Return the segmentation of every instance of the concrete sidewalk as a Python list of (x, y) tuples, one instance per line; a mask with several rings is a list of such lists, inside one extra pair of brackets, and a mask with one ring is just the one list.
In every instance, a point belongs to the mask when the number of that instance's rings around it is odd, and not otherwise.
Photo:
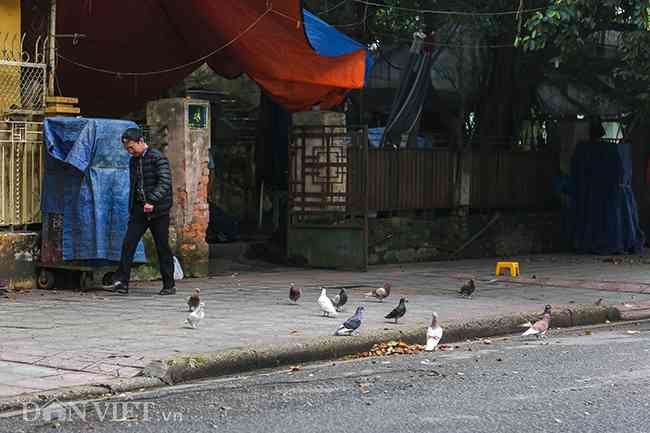
[[(15, 300), (0, 297), (0, 397), (135, 376), (151, 361), (188, 352), (211, 352), (229, 349), (308, 340), (313, 337), (328, 336), (360, 305), (366, 305), (366, 316), (361, 333), (386, 329), (396, 329), (429, 320), (432, 310), (437, 311), (444, 322), (472, 319), (543, 309), (543, 304), (592, 304), (601, 297), (607, 304), (650, 300), (650, 266), (641, 258), (620, 258), (565, 256), (536, 256), (520, 259), (522, 277), (514, 282), (505, 277), (495, 281), (493, 260), (470, 260), (396, 266), (373, 267), (367, 273), (277, 268), (237, 275), (179, 282), (177, 296), (159, 297), (157, 282), (135, 285), (130, 296), (124, 297), (105, 292), (86, 293), (33, 291), (19, 293)], [(328, 287), (349, 286), (350, 301), (337, 319), (322, 318), (316, 302), (321, 285)], [(206, 317), (199, 330), (188, 329), (182, 324), (187, 314), (185, 301), (193, 287), (200, 287), (206, 307)], [(407, 315), (397, 326), (382, 319), (397, 303), (401, 295), (409, 298)], [(392, 296), (383, 304), (365, 296), (369, 289), (388, 281), (395, 287)], [(473, 300), (458, 298), (457, 290), (467, 277), (476, 278), (478, 289)], [(303, 296), (298, 306), (288, 304), (287, 293), (291, 281), (303, 287)], [(339, 290), (333, 289), (328, 294), (333, 297)]]

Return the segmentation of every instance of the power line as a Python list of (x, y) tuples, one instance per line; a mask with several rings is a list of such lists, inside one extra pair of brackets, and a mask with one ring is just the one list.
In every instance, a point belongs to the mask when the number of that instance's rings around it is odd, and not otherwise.
[(515, 15), (523, 13), (540, 11), (546, 9), (545, 7), (526, 9), (520, 9), (508, 11), (486, 12), (474, 12), (464, 11), (442, 10), (419, 9), (388, 5), (366, 0), (349, 0), (351, 1), (369, 6), (373, 6), (377, 7), (413, 12), (421, 14), (449, 15), (468, 16), (492, 16)]
[[(439, 47), (450, 48), (515, 48), (514, 43), (508, 44), (460, 44), (442, 43), (434, 42), (422, 41), (423, 46)], [(393, 36), (396, 41), (412, 43), (411, 39), (396, 37), (392, 34), (387, 33), (383, 32), (371, 32), (374, 34), (385, 36)]]
[(212, 56), (224, 50), (235, 43), (258, 25), (261, 20), (271, 12), (273, 12), (272, 6), (270, 6), (248, 26), (231, 40), (207, 54), (197, 59), (181, 65), (154, 71), (142, 72), (121, 72), (92, 66), (75, 61), (64, 56), (57, 52), (56, 56), (61, 59), (78, 67), (96, 72), (118, 76), (145, 76), (158, 75), (177, 71), (203, 62)]
[(338, 3), (334, 6), (322, 11), (317, 12), (318, 15), (322, 15), (327, 14), (332, 11), (338, 8), (344, 4), (348, 2), (348, 0), (342, 0), (342, 1)]

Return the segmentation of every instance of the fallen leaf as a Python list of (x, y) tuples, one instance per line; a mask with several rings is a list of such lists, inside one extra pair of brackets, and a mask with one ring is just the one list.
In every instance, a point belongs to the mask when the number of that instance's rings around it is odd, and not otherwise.
[(590, 336), (592, 335), (592, 331), (590, 330), (586, 330), (588, 331), (585, 331), (584, 335), (586, 336)]
[(304, 367), (300, 366), (301, 365), (297, 365), (295, 366), (290, 366), (289, 369), (292, 372), (296, 372), (304, 370)]
[(493, 342), (489, 339), (484, 339), (483, 342), (483, 344), (487, 345), (491, 345), (492, 343)]
[(370, 392), (368, 383), (360, 383), (359, 385), (359, 389), (362, 394), (367, 394)]

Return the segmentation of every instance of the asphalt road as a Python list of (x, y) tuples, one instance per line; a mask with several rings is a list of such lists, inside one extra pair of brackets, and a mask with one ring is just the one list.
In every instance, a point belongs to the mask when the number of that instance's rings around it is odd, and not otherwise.
[[(152, 433), (257, 432), (445, 432), (500, 433), (509, 432), (650, 433), (650, 323), (555, 332), (544, 342), (514, 338), (461, 344), (449, 352), (375, 358), (305, 366), (303, 370), (291, 372), (286, 369), (174, 387), (124, 396), (107, 403), (77, 405), (63, 409), (52, 406), (52, 412), (34, 412), (0, 420), (0, 433), (36, 432)], [(59, 421), (43, 420), (44, 415), (55, 419), (58, 413)]]

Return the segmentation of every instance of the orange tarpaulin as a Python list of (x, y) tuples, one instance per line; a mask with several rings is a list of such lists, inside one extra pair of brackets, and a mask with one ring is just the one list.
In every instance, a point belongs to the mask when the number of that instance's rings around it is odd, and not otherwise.
[(245, 73), (259, 84), (271, 97), (291, 111), (309, 110), (316, 104), (327, 109), (341, 102), (346, 90), (364, 87), (365, 50), (334, 57), (319, 56), (314, 50), (305, 36), (301, 0), (169, 0), (127, 1), (57, 0), (57, 34), (83, 34), (81, 38), (58, 38), (58, 58), (57, 75), (64, 95), (78, 96), (85, 112), (125, 112), (138, 106), (143, 100), (157, 97), (202, 64), (206, 63), (219, 74), (229, 78)]

